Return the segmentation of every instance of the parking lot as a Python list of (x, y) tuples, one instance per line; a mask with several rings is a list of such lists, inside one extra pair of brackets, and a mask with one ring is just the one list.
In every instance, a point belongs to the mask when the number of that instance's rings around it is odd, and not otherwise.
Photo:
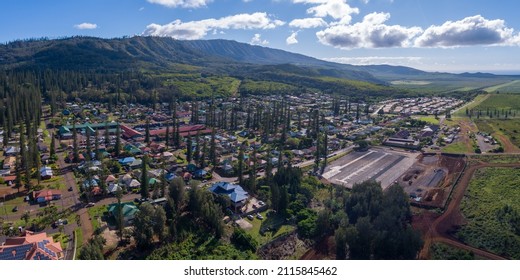
[(323, 177), (333, 183), (350, 188), (356, 183), (365, 181), (371, 179), (381, 182), (383, 189), (385, 189), (398, 179), (403, 173), (415, 163), (419, 154), (417, 153), (378, 148), (374, 148), (364, 152), (352, 152), (330, 164), (325, 170)]

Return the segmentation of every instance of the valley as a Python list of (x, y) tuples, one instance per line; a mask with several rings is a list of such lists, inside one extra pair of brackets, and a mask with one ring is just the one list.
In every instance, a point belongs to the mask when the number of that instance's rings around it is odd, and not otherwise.
[[(358, 66), (334, 63), (274, 49), (224, 40), (192, 41), (137, 36), (112, 40), (89, 37), (19, 41), (0, 46), (0, 115), (3, 169), (0, 182), (2, 243), (39, 231), (62, 241), (62, 247), (44, 257), (52, 259), (365, 259), (487, 258), (491, 259), (516, 258), (516, 205), (513, 188), (520, 149), (520, 101), (518, 77), (480, 73), (468, 74), (430, 73), (410, 68), (384, 65)], [(489, 177), (501, 184), (496, 186), (485, 182)]]

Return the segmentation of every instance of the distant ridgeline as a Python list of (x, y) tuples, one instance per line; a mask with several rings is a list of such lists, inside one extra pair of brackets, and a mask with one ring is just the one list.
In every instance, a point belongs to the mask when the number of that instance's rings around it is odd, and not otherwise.
[[(133, 103), (150, 104), (178, 100), (207, 99), (211, 97), (221, 97), (264, 94), (269, 95), (297, 94), (318, 92), (335, 95), (342, 99), (349, 98), (354, 101), (364, 101), (377, 99), (417, 96), (424, 93), (389, 86), (389, 75), (430, 75), (412, 68), (388, 66), (357, 66), (334, 63), (280, 50), (224, 40), (179, 41), (171, 38), (143, 37), (104, 39), (89, 37), (72, 37), (53, 40), (46, 39), (18, 41), (0, 45), (0, 96), (0, 119), (12, 114), (10, 122), (19, 120), (25, 112), (35, 112), (39, 104), (40, 96), (52, 105), (52, 111), (56, 110), (57, 104), (78, 100), (120, 104)], [(445, 92), (460, 98), (474, 96), (476, 92)], [(13, 107), (12, 113), (5, 107)]]
[(364, 100), (367, 96), (376, 97), (391, 97), (406, 96), (410, 93), (387, 86), (386, 82), (378, 79), (368, 72), (357, 69), (350, 69), (352, 66), (333, 63), (283, 51), (224, 40), (200, 41), (180, 41), (169, 38), (139, 37), (112, 39), (103, 39), (87, 37), (75, 37), (55, 40), (36, 40), (18, 41), (0, 46), (0, 69), (4, 69), (1, 82), (5, 84), (5, 77), (15, 80), (15, 84), (31, 83), (47, 98), (51, 98), (53, 94), (68, 100), (78, 99), (107, 102), (112, 99), (117, 99), (122, 102), (133, 102), (146, 103), (157, 101), (170, 100), (172, 95), (178, 98), (206, 98), (210, 96), (220, 97), (241, 94), (297, 94), (307, 92), (320, 92), (354, 97)]

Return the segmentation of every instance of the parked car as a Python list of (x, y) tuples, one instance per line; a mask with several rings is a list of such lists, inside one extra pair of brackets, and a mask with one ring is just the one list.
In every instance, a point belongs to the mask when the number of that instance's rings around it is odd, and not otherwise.
[(259, 213), (258, 212), (256, 216), (259, 220), (263, 220), (263, 216)]
[(247, 215), (247, 217), (249, 220), (253, 220), (255, 218), (251, 215)]
[(17, 212), (18, 210), (18, 206), (14, 206), (12, 210), (12, 212)]
[(91, 207), (95, 206), (95, 203), (93, 202), (89, 202), (91, 203), (88, 203), (86, 207)]
[(266, 204), (264, 202), (260, 200), (259, 202), (258, 200), (258, 204), (261, 206), (264, 206)]

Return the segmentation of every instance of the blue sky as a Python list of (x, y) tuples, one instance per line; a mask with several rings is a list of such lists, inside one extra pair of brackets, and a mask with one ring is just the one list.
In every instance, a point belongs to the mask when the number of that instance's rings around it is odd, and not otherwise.
[(428, 71), (513, 73), (520, 74), (520, 17), (516, 14), (520, 9), (520, 1), (512, 0), (497, 1), (485, 0), (158, 0), (91, 0), (87, 1), (67, 0), (5, 0), (0, 3), (0, 43), (19, 39), (45, 37), (53, 38), (65, 36), (84, 35), (106, 38), (139, 35), (169, 36), (179, 39), (228, 39), (296, 52), (322, 59), (353, 64), (388, 64), (409, 66)]

